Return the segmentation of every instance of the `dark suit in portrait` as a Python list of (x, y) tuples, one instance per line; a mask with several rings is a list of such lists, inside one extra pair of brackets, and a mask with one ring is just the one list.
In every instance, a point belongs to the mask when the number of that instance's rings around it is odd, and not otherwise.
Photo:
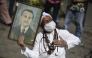
[(23, 35), (22, 35), (21, 30), (21, 26), (20, 25), (18, 26), (13, 27), (12, 32), (12, 37), (16, 40), (21, 36), (24, 36), (24, 42), (28, 44), (32, 44), (33, 41), (35, 36), (35, 32), (29, 27), (25, 34)]

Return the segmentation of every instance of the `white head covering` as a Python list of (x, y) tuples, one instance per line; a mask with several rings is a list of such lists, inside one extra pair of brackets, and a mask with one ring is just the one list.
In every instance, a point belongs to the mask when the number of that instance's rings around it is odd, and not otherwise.
[(40, 25), (42, 23), (42, 19), (47, 16), (50, 16), (52, 19), (51, 15), (45, 12), (43, 12), (41, 19)]

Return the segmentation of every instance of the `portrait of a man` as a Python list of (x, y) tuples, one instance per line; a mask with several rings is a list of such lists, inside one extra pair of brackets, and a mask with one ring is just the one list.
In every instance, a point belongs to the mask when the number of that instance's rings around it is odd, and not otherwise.
[[(20, 10), (20, 15), (18, 15), (16, 14), (14, 22), (13, 22), (13, 25), (11, 29), (10, 36), (9, 37), (15, 40), (17, 40), (19, 38), (19, 36), (24, 36), (24, 42), (28, 44), (33, 44), (34, 38), (35, 38), (36, 32), (37, 31), (37, 26), (38, 24), (37, 23), (39, 23), (39, 20), (36, 20), (39, 17), (40, 20), (40, 16), (37, 16), (38, 14), (37, 15), (34, 15), (33, 10), (27, 8), (23, 9), (22, 11)], [(19, 13), (17, 10), (17, 13)], [(16, 18), (17, 16), (18, 18)], [(32, 25), (33, 23), (34, 25)], [(40, 13), (41, 16), (41, 13)], [(22, 8), (22, 7), (21, 7)], [(19, 9), (20, 9), (20, 8)], [(37, 18), (36, 17), (37, 17)], [(36, 20), (36, 21), (35, 20)], [(15, 24), (16, 23), (16, 24)]]

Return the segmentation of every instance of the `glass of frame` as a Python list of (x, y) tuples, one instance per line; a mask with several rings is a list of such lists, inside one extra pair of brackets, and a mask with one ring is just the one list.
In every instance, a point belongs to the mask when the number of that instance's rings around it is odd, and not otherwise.
[(18, 41), (16, 40), (20, 37), (18, 36), (24, 36), (24, 43), (31, 45), (33, 45), (35, 40), (36, 35), (38, 30), (39, 23), (41, 18), (42, 13), (42, 9), (37, 7), (32, 6), (21, 3), (16, 3), (17, 6), (13, 21), (12, 26), (11, 26), (8, 38), (13, 40)]

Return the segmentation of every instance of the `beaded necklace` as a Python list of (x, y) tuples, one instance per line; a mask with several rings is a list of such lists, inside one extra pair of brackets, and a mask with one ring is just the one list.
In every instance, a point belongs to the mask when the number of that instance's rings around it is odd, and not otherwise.
[[(51, 44), (50, 41), (48, 38), (46, 33), (44, 31), (43, 33), (43, 44), (44, 48), (47, 53), (48, 54), (49, 54), (53, 53), (56, 48), (56, 47), (53, 42)], [(55, 28), (54, 33), (53, 40), (58, 40), (58, 35), (56, 30)], [(45, 45), (45, 41), (47, 45), (49, 50), (47, 52)], [(57, 46), (57, 50), (58, 52), (58, 48)]]

